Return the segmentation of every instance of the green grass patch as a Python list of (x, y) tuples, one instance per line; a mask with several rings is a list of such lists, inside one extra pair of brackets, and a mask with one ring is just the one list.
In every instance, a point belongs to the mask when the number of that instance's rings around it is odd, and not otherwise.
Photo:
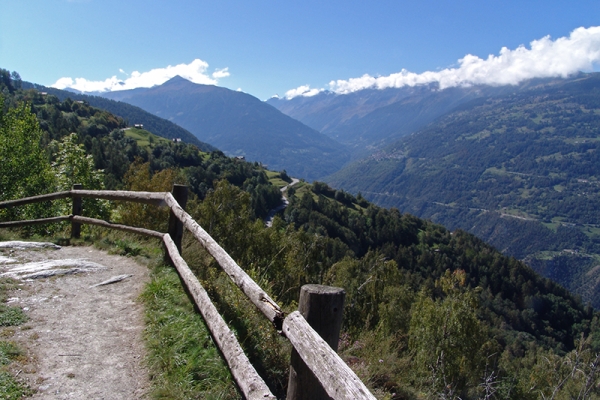
[(9, 373), (5, 371), (0, 371), (0, 398), (6, 400), (14, 400), (21, 399), (32, 394), (31, 390), (25, 386), (17, 380)]
[(11, 363), (15, 359), (23, 355), (23, 352), (15, 343), (6, 341), (0, 341), (0, 365), (7, 365)]
[(154, 269), (151, 282), (141, 296), (146, 308), (146, 343), (149, 350), (148, 361), (151, 373), (153, 387), (152, 396), (158, 399), (236, 399), (240, 398), (227, 367), (214, 343), (201, 317), (195, 310), (190, 299), (183, 290), (181, 282), (177, 274), (171, 267), (159, 266)]
[(265, 170), (265, 172), (270, 183), (275, 186), (281, 188), (289, 184), (289, 182), (287, 182), (281, 178), (281, 176), (280, 172)]
[[(23, 356), (23, 352), (17, 345), (12, 342), (6, 341), (0, 341), (0, 399), (5, 399), (10, 400), (15, 399), (19, 399), (32, 394), (31, 390), (25, 385), (19, 381), (9, 372), (12, 362), (19, 357)], [(2, 278), (0, 281), (0, 300), (2, 304), (0, 304), (0, 327), (16, 326), (26, 322), (28, 318), (21, 308), (15, 307), (9, 307), (4, 304), (8, 296), (8, 292), (17, 288), (17, 281), (9, 278)]]
[(6, 327), (7, 326), (16, 326), (20, 325), (28, 320), (27, 315), (23, 312), (21, 308), (17, 307), (9, 307), (3, 304), (0, 307), (0, 326)]
[(153, 134), (145, 130), (136, 128), (131, 128), (124, 131), (126, 137), (132, 138), (137, 141), (138, 146), (145, 148), (150, 148), (157, 144), (162, 143), (167, 143), (171, 142), (169, 139), (163, 138)]

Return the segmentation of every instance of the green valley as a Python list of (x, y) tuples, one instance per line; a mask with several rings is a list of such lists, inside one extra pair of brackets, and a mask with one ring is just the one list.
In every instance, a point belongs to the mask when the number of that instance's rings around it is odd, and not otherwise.
[[(600, 251), (599, 219), (600, 195), (600, 75), (589, 74), (566, 80), (543, 81), (509, 95), (481, 98), (462, 105), (423, 129), (377, 153), (331, 176), (327, 181), (352, 192), (357, 192), (383, 206), (392, 207), (429, 219), (453, 229), (459, 228), (474, 233), (506, 254), (525, 260), (536, 269), (581, 295), (585, 301), (600, 307), (600, 277), (595, 269)], [(580, 287), (585, 280), (585, 289)]]

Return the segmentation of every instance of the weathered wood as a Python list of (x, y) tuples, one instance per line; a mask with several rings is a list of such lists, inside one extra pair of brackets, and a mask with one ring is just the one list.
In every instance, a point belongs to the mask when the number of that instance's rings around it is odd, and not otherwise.
[[(342, 322), (345, 291), (340, 288), (321, 285), (310, 284), (302, 286), (299, 301), (299, 311), (306, 321), (333, 350), (337, 351), (341, 326)], [(325, 400), (330, 398), (315, 376), (299, 355), (296, 350), (292, 349), (287, 395), (287, 400)]]
[[(164, 197), (166, 192), (145, 192), (123, 191), (95, 190), (77, 190), (74, 196), (85, 198), (94, 198), (117, 201), (130, 201), (151, 204), (161, 206), (165, 205)], [(65, 191), (55, 193), (40, 195), (14, 200), (0, 202), (0, 209), (14, 207), (29, 204), (66, 198), (73, 197), (73, 191)]]
[[(148, 192), (120, 191), (98, 190), (77, 190), (76, 196), (87, 198), (94, 198), (117, 201), (130, 201), (151, 204), (158, 206), (163, 206), (166, 204), (164, 200), (166, 192)], [(73, 194), (73, 191), (69, 193)]]
[(109, 279), (93, 285), (89, 286), (89, 288), (93, 288), (107, 285), (120, 282), (124, 280), (133, 276), (132, 274), (124, 274), (122, 275), (114, 276), (110, 278)]
[[(80, 216), (82, 213), (82, 201), (81, 197), (80, 197), (75, 194), (77, 190), (81, 190), (83, 188), (82, 184), (74, 184), (72, 188), (72, 216)], [(71, 222), (71, 238), (80, 238), (81, 224), (76, 221), (78, 220), (72, 219)]]
[(119, 230), (158, 238), (162, 239), (164, 233), (159, 232), (143, 228), (132, 227), (127, 225), (115, 224), (102, 220), (92, 218), (88, 217), (76, 216), (71, 216), (70, 218), (80, 223), (101, 226), (107, 228)]
[(0, 209), (13, 207), (45, 201), (49, 201), (59, 199), (67, 198), (71, 197), (71, 191), (63, 191), (65, 192), (60, 192), (29, 197), (25, 198), (0, 202)]
[(256, 371), (246, 356), (234, 335), (216, 309), (205, 290), (182, 258), (174, 242), (169, 235), (165, 234), (163, 240), (174, 265), (201, 313), (212, 335), (213, 339), (221, 351), (228, 364), (235, 381), (246, 399), (252, 400), (257, 399), (276, 399)]
[(375, 400), (375, 398), (369, 391), (364, 384), (333, 350), (306, 321), (299, 311), (295, 311), (285, 318), (283, 325), (283, 333), (290, 341), (304, 362), (308, 366), (327, 393), (333, 400), (352, 399), (364, 399)]
[(70, 216), (60, 216), (58, 217), (54, 217), (32, 220), (11, 221), (7, 222), (0, 222), (0, 228), (10, 228), (26, 226), (40, 224), (54, 223), (58, 222), (67, 221), (70, 219)]
[[(168, 227), (168, 232), (172, 239), (176, 245), (181, 254), (181, 247), (183, 235), (183, 224), (171, 210), (170, 213)], [(172, 191), (172, 195), (177, 202), (184, 211), (187, 203), (188, 195), (188, 187), (184, 185), (174, 185)]]
[(276, 329), (281, 330), (284, 314), (280, 307), (265, 293), (209, 234), (181, 208), (169, 192), (165, 197), (165, 201), (172, 211), (183, 224), (215, 259), (232, 280), (242, 291), (248, 298), (274, 325)]

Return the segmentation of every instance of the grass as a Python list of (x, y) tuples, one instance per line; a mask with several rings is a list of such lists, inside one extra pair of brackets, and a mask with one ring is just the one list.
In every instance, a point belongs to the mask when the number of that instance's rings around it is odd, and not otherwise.
[(240, 398), (227, 367), (215, 345), (201, 317), (195, 310), (190, 300), (184, 291), (180, 280), (174, 269), (162, 265), (154, 268), (151, 282), (146, 288), (142, 296), (146, 309), (146, 340), (149, 351), (148, 362), (151, 372), (153, 387), (152, 396), (157, 399), (235, 399)]
[(145, 130), (136, 128), (131, 128), (126, 130), (125, 131), (125, 136), (133, 138), (137, 142), (138, 146), (143, 148), (154, 147), (155, 144), (161, 143), (167, 143), (172, 142), (168, 139), (166, 139), (153, 134)]
[(266, 174), (268, 179), (271, 184), (279, 188), (282, 188), (289, 184), (289, 182), (284, 181), (281, 177), (280, 173), (272, 171), (266, 170)]
[[(10, 371), (14, 360), (23, 356), (23, 352), (15, 343), (4, 340), (0, 340), (0, 399), (12, 400), (13, 399), (20, 399), (25, 396), (32, 394), (31, 390), (24, 384), (16, 379)], [(27, 321), (27, 316), (19, 307), (9, 307), (4, 304), (8, 296), (8, 292), (17, 288), (16, 280), (8, 278), (2, 278), (0, 281), (0, 300), (3, 304), (0, 304), (0, 327), (18, 326)], [(4, 331), (1, 333), (9, 333)]]

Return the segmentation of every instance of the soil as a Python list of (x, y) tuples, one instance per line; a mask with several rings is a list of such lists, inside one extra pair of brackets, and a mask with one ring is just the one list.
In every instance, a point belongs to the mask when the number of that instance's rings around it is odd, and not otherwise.
[[(22, 307), (30, 319), (23, 326), (3, 328), (1, 333), (4, 340), (13, 340), (26, 350), (27, 361), (21, 363), (17, 378), (24, 381), (35, 391), (32, 399), (138, 399), (147, 398), (149, 375), (144, 365), (145, 350), (143, 342), (144, 319), (142, 306), (138, 299), (144, 285), (149, 279), (148, 269), (129, 258), (108, 254), (92, 247), (63, 247), (57, 250), (52, 249), (4, 250), (0, 255), (16, 259), (21, 263), (36, 261), (60, 259), (83, 259), (105, 266), (89, 272), (62, 275), (43, 279), (26, 279), (20, 283), (20, 289), (10, 292), (9, 305)], [(108, 285), (91, 287), (118, 275), (133, 275), (125, 279)], [(0, 271), (7, 271), (11, 264), (0, 264)]]

